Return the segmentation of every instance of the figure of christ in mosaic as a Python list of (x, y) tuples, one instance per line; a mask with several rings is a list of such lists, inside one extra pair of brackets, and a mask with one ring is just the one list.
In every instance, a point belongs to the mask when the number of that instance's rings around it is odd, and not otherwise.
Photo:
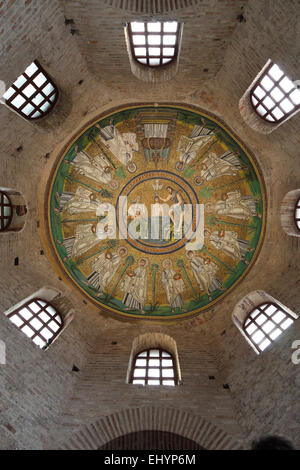
[(166, 204), (161, 204), (157, 193), (154, 197), (154, 201), (151, 207), (151, 240), (160, 240), (167, 239), (169, 234), (169, 224), (170, 220), (169, 211), (169, 206)]
[(211, 293), (218, 289), (223, 290), (222, 283), (217, 276), (218, 266), (214, 263), (208, 258), (202, 258), (196, 255), (195, 251), (189, 250), (186, 255), (190, 262), (190, 268), (191, 268), (199, 289), (201, 291), (205, 291), (207, 294), (210, 300), (212, 300)]
[(200, 175), (195, 176), (194, 180), (195, 184), (200, 185), (205, 182), (209, 182), (215, 178), (225, 176), (233, 176), (237, 174), (243, 168), (237, 156), (229, 151), (222, 154), (224, 155), (219, 156), (214, 152), (210, 152), (206, 158), (204, 158), (202, 162), (197, 165), (197, 168), (200, 169)]
[(147, 270), (148, 263), (148, 259), (144, 258), (140, 258), (138, 262), (138, 267), (133, 271), (129, 269), (126, 272), (125, 277), (122, 281), (120, 288), (124, 292), (124, 296), (122, 301), (125, 306), (125, 310), (138, 310), (145, 315), (145, 307), (147, 296), (148, 273)]
[(165, 203), (170, 202), (172, 204), (169, 210), (169, 216), (174, 226), (174, 233), (181, 237), (182, 235), (182, 226), (184, 218), (184, 207), (185, 201), (184, 201), (180, 192), (175, 190), (171, 186), (167, 186), (168, 195), (165, 199), (160, 196), (159, 195), (159, 199)]
[(94, 214), (98, 215), (99, 207), (101, 203), (98, 198), (96, 198), (90, 190), (86, 189), (79, 185), (74, 193), (70, 192), (64, 192), (60, 195), (56, 192), (56, 196), (59, 202), (59, 209), (54, 208), (54, 211), (59, 212), (66, 212), (71, 215), (89, 212), (93, 212)]
[(98, 153), (95, 157), (91, 157), (84, 149), (79, 152), (77, 146), (75, 148), (76, 156), (72, 162), (65, 160), (65, 162), (71, 165), (78, 173), (87, 177), (99, 183), (108, 185), (111, 189), (116, 190), (119, 186), (119, 182), (112, 178), (112, 168), (109, 162), (106, 157), (102, 152)]
[(229, 216), (238, 219), (243, 219), (247, 220), (255, 216), (262, 217), (257, 214), (256, 203), (259, 200), (254, 198), (252, 195), (242, 196), (239, 190), (234, 190), (223, 194), (222, 199), (214, 203), (209, 203), (211, 202), (205, 204), (205, 211), (208, 213), (214, 212), (218, 215)]
[(183, 307), (184, 302), (182, 296), (182, 294), (186, 289), (185, 285), (180, 273), (174, 271), (172, 261), (169, 259), (165, 259), (162, 264), (163, 270), (161, 275), (161, 279), (164, 290), (166, 295), (167, 301), (171, 308), (172, 313), (174, 313), (176, 308), (179, 308), (180, 311), (187, 311)]
[(109, 125), (102, 128), (99, 124), (94, 125), (99, 129), (99, 136), (101, 141), (124, 166), (126, 166), (127, 170), (131, 173), (136, 172), (136, 165), (133, 160), (134, 152), (138, 152), (138, 144), (137, 139), (135, 133), (120, 133), (118, 129), (113, 124), (111, 120)]
[(185, 167), (191, 163), (195, 158), (200, 150), (213, 141), (214, 137), (214, 132), (206, 128), (203, 123), (202, 127), (199, 125), (195, 125), (189, 137), (183, 135), (181, 136), (178, 144), (177, 151), (179, 154), (179, 161), (176, 162), (175, 167), (178, 171), (183, 171)]
[(91, 264), (92, 272), (88, 277), (88, 281), (87, 284), (93, 287), (98, 290), (98, 296), (100, 296), (106, 291), (108, 287), (115, 275), (117, 271), (128, 251), (126, 247), (120, 246), (117, 251), (112, 252), (108, 250), (100, 254), (92, 260)]
[(237, 232), (233, 231), (227, 231), (222, 230), (210, 232), (212, 231), (205, 229), (204, 234), (205, 239), (211, 243), (217, 250), (221, 251), (236, 261), (243, 260), (248, 265), (248, 261), (244, 259), (246, 254), (253, 251), (253, 249), (249, 249), (249, 242), (245, 240), (238, 238)]

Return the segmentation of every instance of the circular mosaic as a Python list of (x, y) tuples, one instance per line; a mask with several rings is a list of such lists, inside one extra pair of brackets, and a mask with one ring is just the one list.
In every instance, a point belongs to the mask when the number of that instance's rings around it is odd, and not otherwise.
[[(196, 193), (188, 182), (174, 173), (167, 171), (154, 170), (147, 171), (131, 179), (124, 187), (120, 193), (117, 202), (117, 211), (118, 215), (117, 220), (120, 218), (119, 228), (121, 233), (131, 246), (143, 252), (155, 255), (171, 253), (185, 246), (186, 242), (191, 239), (195, 231), (191, 229), (197, 225), (196, 214), (197, 204), (199, 204), (199, 200)], [(170, 212), (169, 205), (163, 205), (157, 189), (162, 188), (163, 183), (171, 195), (169, 188), (182, 199), (183, 209), (185, 202), (191, 206), (191, 214), (190, 223), (186, 228), (184, 233), (184, 223), (179, 226), (180, 221), (172, 227), (172, 218)], [(126, 217), (131, 215), (135, 207), (128, 209), (128, 201), (131, 197), (137, 204), (143, 204), (143, 210), (147, 211), (147, 205), (143, 203), (146, 200), (150, 202), (151, 211), (150, 217), (142, 218), (135, 218), (139, 221), (131, 224), (133, 230), (126, 230)], [(170, 230), (174, 230), (177, 226), (179, 230), (171, 236)], [(140, 230), (135, 231), (135, 225), (140, 225)]]
[(61, 265), (74, 284), (105, 312), (134, 318), (161, 319), (179, 318), (198, 314), (223, 298), (249, 270), (259, 251), (263, 236), (265, 212), (265, 199), (263, 181), (254, 158), (240, 141), (214, 117), (190, 107), (167, 105), (136, 105), (111, 111), (90, 124), (71, 141), (61, 154), (51, 179), (48, 203), (48, 225), (55, 254)]

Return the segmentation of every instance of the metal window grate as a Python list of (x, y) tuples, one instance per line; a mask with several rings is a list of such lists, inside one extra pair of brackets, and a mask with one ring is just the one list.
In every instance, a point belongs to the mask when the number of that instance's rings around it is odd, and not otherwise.
[(140, 63), (146, 66), (155, 67), (166, 65), (176, 59), (178, 52), (179, 36), (180, 26), (178, 22), (173, 21), (171, 22), (132, 22), (128, 24), (128, 31), (131, 49), (133, 57)]
[(243, 325), (243, 330), (252, 343), (259, 352), (263, 351), (279, 336), (294, 322), (294, 318), (282, 308), (278, 305), (274, 303), (265, 303), (256, 307), (246, 318)]
[(252, 88), (250, 92), (251, 101), (252, 105), (259, 116), (263, 119), (269, 122), (277, 123), (281, 122), (300, 109), (300, 92), (294, 84), (277, 65), (271, 62), (262, 75)]
[(48, 302), (39, 298), (35, 298), (25, 303), (20, 307), (7, 315), (10, 321), (16, 326), (38, 346), (43, 350), (59, 333), (63, 327), (63, 322), (61, 316), (53, 306)]
[(295, 218), (295, 222), (296, 226), (300, 232), (300, 198), (299, 198), (295, 206), (295, 215), (294, 213)]
[(4, 192), (0, 191), (0, 231), (2, 231), (7, 230), (11, 222), (13, 215), (12, 205), (9, 196)]
[(166, 351), (158, 348), (141, 351), (135, 356), (130, 379), (130, 383), (138, 385), (152, 385), (156, 386), (161, 385), (170, 386), (174, 386), (178, 384), (178, 379), (175, 366), (175, 362), (172, 355)]
[(43, 117), (49, 113), (56, 103), (59, 95), (58, 89), (45, 70), (41, 66), (38, 61), (35, 61), (28, 66), (23, 74), (18, 77), (10, 88), (3, 94), (6, 104), (23, 117), (28, 120), (36, 120)]

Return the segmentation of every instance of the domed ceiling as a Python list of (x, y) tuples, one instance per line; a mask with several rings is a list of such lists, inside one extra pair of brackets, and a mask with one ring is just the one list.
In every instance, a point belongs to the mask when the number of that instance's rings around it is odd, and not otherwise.
[(170, 319), (196, 315), (212, 306), (230, 292), (245, 275), (255, 260), (261, 245), (264, 231), (265, 199), (263, 182), (255, 159), (233, 133), (214, 117), (193, 107), (166, 105), (134, 105), (112, 110), (86, 126), (62, 152), (51, 177), (48, 200), (48, 226), (56, 259), (76, 287), (104, 312), (131, 318)]

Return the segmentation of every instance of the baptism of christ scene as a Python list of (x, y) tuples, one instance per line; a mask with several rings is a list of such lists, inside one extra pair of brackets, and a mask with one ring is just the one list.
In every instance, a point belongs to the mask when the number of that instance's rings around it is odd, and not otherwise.
[[(264, 185), (255, 159), (234, 134), (215, 118), (194, 108), (167, 106), (137, 105), (114, 111), (89, 124), (62, 153), (57, 169), (52, 179), (48, 202), (48, 224), (54, 251), (67, 275), (76, 285), (102, 312), (116, 314), (130, 318), (167, 319), (197, 315), (224, 297), (246, 274), (257, 257), (263, 239), (265, 212), (265, 200)], [(200, 237), (194, 235), (201, 225)]]

